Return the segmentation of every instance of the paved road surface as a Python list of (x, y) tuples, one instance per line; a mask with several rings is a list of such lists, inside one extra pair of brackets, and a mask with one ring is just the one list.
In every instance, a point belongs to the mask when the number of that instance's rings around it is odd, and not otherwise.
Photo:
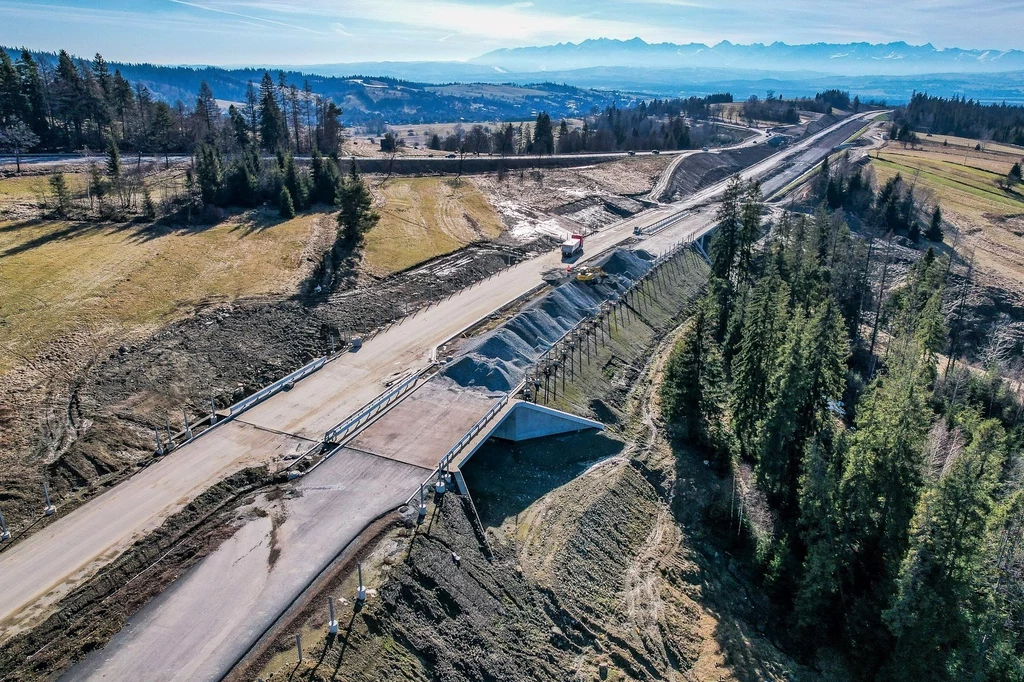
[[(53, 603), (166, 519), (209, 486), (245, 466), (273, 461), (315, 442), (326, 429), (355, 411), (383, 389), (383, 382), (397, 373), (410, 372), (425, 365), (432, 349), (452, 335), (535, 287), (545, 271), (562, 267), (557, 251), (519, 264), (420, 313), (368, 341), (359, 352), (342, 356), (310, 377), (179, 450), (0, 554), (0, 642), (46, 616)], [(630, 238), (634, 227), (650, 225), (669, 215), (679, 218), (644, 245), (651, 248), (693, 238), (711, 228), (711, 212), (693, 213), (693, 207), (712, 201), (725, 187), (724, 180), (675, 205), (650, 211), (602, 230), (588, 239), (587, 250), (591, 255)], [(761, 162), (747, 173), (764, 174), (784, 165), (814, 146), (818, 159), (836, 143), (830, 139), (847, 133), (828, 129)], [(787, 168), (778, 182), (789, 182), (808, 161)]]

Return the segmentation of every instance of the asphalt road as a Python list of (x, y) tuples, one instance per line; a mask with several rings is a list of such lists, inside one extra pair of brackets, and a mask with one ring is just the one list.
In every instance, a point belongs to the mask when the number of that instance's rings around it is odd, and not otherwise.
[[(55, 602), (213, 483), (248, 465), (273, 461), (307, 447), (329, 427), (355, 411), (382, 390), (388, 378), (424, 367), (433, 349), (449, 337), (534, 288), (546, 271), (563, 267), (556, 251), (514, 266), (415, 315), (366, 342), (359, 352), (342, 356), (286, 392), (281, 393), (177, 451), (0, 554), (0, 642), (45, 617)], [(611, 226), (588, 238), (586, 250), (591, 255), (631, 238), (634, 227), (648, 226), (672, 215), (676, 220), (645, 242), (645, 249), (666, 249), (676, 242), (692, 239), (712, 229), (713, 211), (694, 212), (695, 207), (711, 202), (725, 187), (724, 181), (699, 192), (684, 202), (644, 213)], [(779, 182), (788, 183), (832, 148), (836, 137), (845, 135), (847, 121), (783, 150), (744, 173), (762, 175), (785, 166)], [(344, 508), (347, 532), (353, 537), (373, 518), (367, 506), (364, 513)], [(331, 546), (346, 542), (346, 536), (338, 536)], [(382, 499), (390, 499), (381, 489)]]

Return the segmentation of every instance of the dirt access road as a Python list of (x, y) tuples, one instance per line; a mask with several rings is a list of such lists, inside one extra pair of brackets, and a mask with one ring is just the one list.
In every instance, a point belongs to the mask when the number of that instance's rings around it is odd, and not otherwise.
[[(280, 393), (146, 469), (111, 490), (0, 554), (0, 643), (46, 616), (54, 603), (137, 540), (147, 534), (209, 486), (233, 472), (256, 463), (268, 463), (315, 445), (325, 430), (349, 416), (384, 388), (385, 382), (424, 367), (434, 349), (451, 336), (536, 287), (544, 273), (562, 266), (557, 251), (515, 266), (420, 313), (376, 336), (357, 353), (342, 356), (286, 392)], [(668, 243), (696, 238), (713, 227), (711, 216), (695, 221), (689, 211), (714, 199), (726, 187), (724, 181), (699, 192), (686, 201), (620, 222), (588, 238), (587, 254), (595, 254), (630, 238), (635, 227), (649, 226), (667, 217), (676, 218), (658, 234), (658, 241)], [(767, 174), (804, 155), (821, 157), (834, 146), (827, 134), (851, 123), (849, 119), (772, 156), (745, 173)]]

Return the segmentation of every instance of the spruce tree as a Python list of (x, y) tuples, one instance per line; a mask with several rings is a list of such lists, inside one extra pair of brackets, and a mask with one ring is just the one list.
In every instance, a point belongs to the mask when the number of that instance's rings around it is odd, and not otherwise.
[(278, 201), (280, 217), (287, 219), (295, 218), (296, 213), (291, 194), (286, 186), (281, 189)]
[(71, 193), (68, 187), (65, 176), (62, 172), (56, 172), (50, 176), (48, 180), (54, 203), (54, 209), (58, 216), (63, 218), (67, 216), (71, 205)]
[(978, 675), (985, 666), (980, 651), (983, 638), (977, 627), (986, 610), (991, 608), (984, 581), (983, 552), (987, 521), (995, 505), (1005, 453), (1004, 431), (998, 421), (988, 420), (972, 427), (971, 445), (945, 466), (937, 486), (923, 494), (911, 527), (909, 549), (901, 566), (895, 603), (885, 613), (885, 620), (896, 639), (893, 657), (888, 667), (887, 678), (895, 680), (964, 680)]
[(845, 388), (846, 361), (849, 355), (845, 324), (834, 300), (828, 298), (810, 318), (805, 320), (799, 313), (794, 316), (772, 386), (773, 400), (767, 411), (761, 434), (760, 458), (757, 467), (758, 479), (768, 496), (784, 510), (793, 511), (800, 465), (807, 442), (830, 421)]
[(307, 208), (309, 195), (308, 184), (306, 174), (298, 168), (293, 156), (290, 153), (285, 156), (284, 171), (284, 183), (290, 193), (297, 211)]
[(737, 264), (740, 277), (752, 280), (753, 247), (761, 235), (761, 219), (764, 208), (763, 199), (760, 183), (755, 180), (747, 186), (740, 212), (740, 228), (738, 237)]
[(797, 624), (804, 634), (820, 641), (821, 628), (829, 630), (842, 621), (839, 600), (840, 577), (845, 568), (845, 551), (841, 525), (842, 511), (839, 505), (839, 492), (844, 460), (848, 448), (847, 435), (844, 429), (836, 423), (829, 423), (808, 442), (803, 456), (798, 492), (799, 516), (799, 537), (805, 548), (805, 552), (794, 603)]
[(4, 128), (12, 124), (14, 120), (24, 118), (28, 106), (23, 100), (19, 76), (9, 56), (5, 50), (0, 50), (0, 128)]
[(887, 371), (875, 379), (858, 405), (855, 431), (852, 437), (840, 487), (840, 512), (849, 557), (840, 587), (845, 597), (848, 640), (852, 650), (858, 651), (871, 662), (878, 663), (889, 645), (881, 629), (881, 611), (888, 606), (895, 591), (897, 576), (907, 547), (910, 525), (922, 487), (922, 447), (930, 421), (925, 386), (929, 371), (916, 348), (907, 348), (892, 358)]
[(944, 235), (942, 225), (943, 219), (940, 206), (936, 204), (929, 223), (925, 236), (929, 241), (942, 242)]
[(732, 364), (732, 424), (743, 454), (753, 457), (756, 452), (756, 425), (765, 413), (771, 401), (770, 382), (775, 375), (778, 352), (786, 329), (789, 295), (788, 286), (781, 278), (771, 262), (765, 276), (757, 282), (751, 293), (747, 307), (739, 350)]
[(350, 167), (350, 173), (340, 192), (339, 202), (340, 210), (337, 220), (339, 227), (339, 237), (351, 244), (359, 243), (366, 232), (372, 228), (379, 220), (379, 216), (372, 208), (372, 197), (358, 173), (354, 159)]
[(48, 118), (46, 86), (35, 61), (26, 48), (21, 54), (15, 66), (19, 76), (26, 109), (23, 118), (44, 144), (50, 144), (50, 123)]
[(195, 181), (198, 187), (203, 204), (213, 205), (219, 203), (222, 197), (223, 181), (222, 161), (219, 151), (211, 145), (203, 145), (197, 150), (195, 166)]
[(682, 440), (725, 454), (721, 434), (721, 422), (726, 392), (719, 350), (713, 336), (714, 318), (713, 305), (707, 296), (697, 306), (686, 331), (674, 348), (666, 367), (661, 393), (663, 415), (673, 433)]
[(711, 270), (713, 275), (722, 280), (731, 281), (740, 248), (743, 228), (740, 207), (740, 202), (743, 191), (743, 182), (739, 176), (735, 176), (728, 184), (716, 216), (717, 223), (710, 247)]
[(269, 73), (264, 73), (260, 86), (259, 109), (259, 129), (262, 148), (268, 151), (274, 152), (288, 145), (289, 139), (285, 117), (278, 103), (275, 85)]

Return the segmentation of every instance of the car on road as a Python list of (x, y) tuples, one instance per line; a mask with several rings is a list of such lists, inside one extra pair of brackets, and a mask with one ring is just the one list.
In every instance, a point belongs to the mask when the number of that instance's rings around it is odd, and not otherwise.
[(446, 155), (445, 158), (452, 159), (456, 158), (457, 155), (454, 153), (450, 153)]
[(655, 155), (656, 155), (660, 154), (660, 150), (656, 149), (653, 149), (651, 153)]
[(710, 149), (706, 146), (702, 148), (703, 153), (704, 152), (708, 152), (709, 150)]
[(629, 151), (628, 154), (630, 156), (635, 156), (636, 154), (636, 152), (634, 151)]

